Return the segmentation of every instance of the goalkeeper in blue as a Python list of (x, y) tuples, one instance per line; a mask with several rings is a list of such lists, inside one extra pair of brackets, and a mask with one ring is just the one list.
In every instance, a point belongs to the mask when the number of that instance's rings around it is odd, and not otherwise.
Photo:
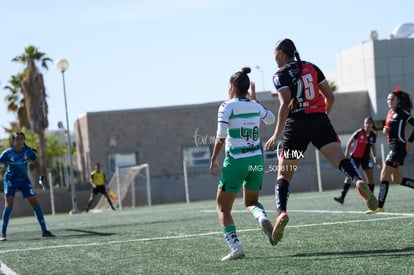
[[(209, 169), (212, 175), (218, 175), (219, 165), (217, 160), (221, 150), (225, 145), (225, 157), (216, 197), (216, 205), (219, 222), (226, 242), (230, 249), (230, 253), (221, 259), (223, 261), (244, 258), (245, 252), (237, 235), (236, 226), (231, 213), (232, 207), (239, 191), (243, 187), (243, 198), (245, 207), (256, 220), (272, 245), (277, 244), (272, 241), (273, 226), (269, 220), (264, 207), (258, 200), (264, 172), (264, 160), (261, 146), (260, 133), (260, 123), (271, 124), (275, 121), (275, 115), (255, 100), (255, 89), (254, 82), (250, 82), (248, 75), (252, 69), (246, 67), (231, 76), (229, 86), (229, 99), (220, 105), (218, 112), (218, 123), (215, 143)], [(248, 87), (251, 87), (251, 94), (249, 99)]]
[(4, 188), (5, 206), (2, 215), (2, 227), (0, 241), (5, 241), (7, 229), (14, 203), (14, 199), (16, 191), (20, 190), (23, 198), (28, 200), (40, 225), (42, 233), (41, 237), (52, 237), (56, 236), (49, 231), (47, 229), (43, 213), (37, 199), (35, 190), (29, 178), (28, 171), (28, 162), (33, 160), (38, 171), (40, 171), (40, 164), (36, 161), (37, 157), (34, 149), (29, 147), (25, 143), (25, 136), (23, 132), (17, 132), (12, 134), (11, 141), (11, 147), (7, 149), (0, 154), (0, 163), (5, 163), (7, 166), (4, 176)]

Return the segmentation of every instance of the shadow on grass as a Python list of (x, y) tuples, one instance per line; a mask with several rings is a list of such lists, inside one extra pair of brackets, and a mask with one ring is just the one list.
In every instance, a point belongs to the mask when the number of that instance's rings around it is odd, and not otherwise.
[(111, 236), (115, 234), (116, 233), (104, 233), (90, 230), (72, 229), (66, 229), (65, 231), (77, 232), (81, 234), (76, 234), (66, 235), (63, 237), (82, 237), (99, 236)]
[(299, 253), (291, 255), (291, 256), (300, 258), (303, 257), (338, 256), (359, 256), (357, 257), (364, 256), (368, 257), (373, 256), (382, 256), (380, 255), (387, 256), (403, 256), (403, 255), (407, 256), (411, 256), (414, 254), (412, 253), (406, 253), (409, 252), (414, 252), (414, 247), (404, 247), (406, 248), (396, 249), (389, 249), (367, 250), (347, 251), (325, 252), (302, 253)]

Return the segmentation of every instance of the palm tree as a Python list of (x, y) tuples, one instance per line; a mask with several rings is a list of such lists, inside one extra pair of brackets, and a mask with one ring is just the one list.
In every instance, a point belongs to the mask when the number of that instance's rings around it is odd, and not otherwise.
[(23, 54), (12, 59), (13, 62), (18, 62), (23, 64), (26, 66), (22, 74), (23, 76), (21, 84), (24, 96), (24, 103), (31, 130), (39, 135), (39, 159), (42, 169), (42, 173), (45, 173), (44, 164), (44, 158), (46, 155), (46, 145), (44, 131), (48, 126), (48, 106), (46, 100), (46, 95), (44, 82), (42, 73), (41, 73), (36, 65), (39, 62), (44, 69), (48, 70), (47, 62), (51, 61), (53, 60), (45, 56), (45, 53), (39, 51), (37, 47), (31, 45), (25, 48), (25, 52)]
[(18, 123), (17, 128), (30, 128), (29, 119), (26, 110), (24, 100), (24, 96), (22, 88), (23, 73), (18, 73), (20, 74), (12, 75), (9, 81), (9, 85), (7, 85), (2, 89), (8, 90), (10, 93), (4, 98), (7, 103), (7, 110), (17, 114)]

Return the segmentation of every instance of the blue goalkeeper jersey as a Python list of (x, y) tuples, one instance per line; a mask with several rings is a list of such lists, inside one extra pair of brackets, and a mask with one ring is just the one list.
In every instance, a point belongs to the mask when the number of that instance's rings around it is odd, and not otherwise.
[(1, 163), (7, 163), (7, 168), (4, 175), (4, 180), (7, 181), (16, 182), (27, 181), (29, 180), (28, 171), (28, 162), (31, 160), (35, 160), (38, 158), (32, 148), (28, 147), (23, 147), (21, 153), (16, 153), (12, 146), (1, 153), (0, 158)]

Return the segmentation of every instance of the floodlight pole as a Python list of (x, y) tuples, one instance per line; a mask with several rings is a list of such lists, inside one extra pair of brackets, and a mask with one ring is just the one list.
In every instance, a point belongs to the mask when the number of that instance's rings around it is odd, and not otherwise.
[(262, 85), (262, 90), (265, 91), (265, 86), (264, 75), (263, 71), (260, 66), (256, 65), (258, 66), (255, 66), (258, 71), (259, 71), (261, 75)]
[(73, 163), (71, 142), (69, 124), (68, 112), (67, 103), (66, 92), (64, 72), (66, 71), (68, 67), (68, 63), (66, 59), (60, 59), (56, 61), (55, 65), (56, 69), (62, 73), (63, 86), (65, 106), (66, 116), (66, 120), (67, 128), (66, 126), (67, 133), (68, 153), (69, 159), (70, 173), (70, 177), (69, 177), (71, 189), (72, 203), (72, 210), (68, 213), (72, 214), (76, 214), (81, 212), (80, 211), (77, 207), (77, 200), (76, 189), (74, 179)]

